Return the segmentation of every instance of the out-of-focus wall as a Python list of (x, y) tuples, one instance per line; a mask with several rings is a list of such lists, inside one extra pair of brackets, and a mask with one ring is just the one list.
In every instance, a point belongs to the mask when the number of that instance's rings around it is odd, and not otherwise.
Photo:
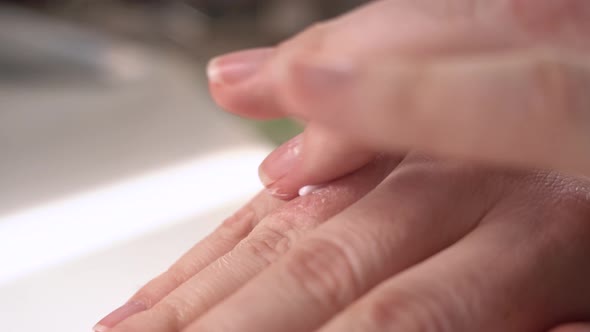
[(206, 58), (213, 53), (218, 53), (233, 49), (263, 44), (272, 44), (297, 32), (313, 22), (335, 16), (363, 3), (366, 0), (183, 0), (58, 0), (54, 1), (38, 0), (0, 0), (0, 3), (10, 3), (24, 5), (35, 10), (82, 23), (94, 27), (148, 42), (174, 45)]

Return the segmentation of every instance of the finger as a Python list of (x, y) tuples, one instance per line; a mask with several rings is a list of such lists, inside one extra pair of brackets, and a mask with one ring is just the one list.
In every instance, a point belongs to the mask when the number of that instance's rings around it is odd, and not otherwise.
[[(208, 66), (209, 85), (212, 96), (219, 105), (228, 111), (252, 118), (267, 119), (280, 116), (280, 109), (276, 99), (268, 97), (273, 95), (274, 86), (271, 82), (272, 78), (254, 74), (262, 69), (274, 52), (274, 48), (261, 48), (238, 52), (211, 60)], [(234, 89), (226, 89), (230, 85)]]
[[(394, 151), (414, 149), (514, 165), (553, 167), (569, 171), (590, 172), (590, 154), (584, 153), (588, 136), (587, 112), (590, 107), (590, 62), (586, 51), (590, 45), (586, 39), (590, 34), (590, 3), (582, 0), (554, 1), (507, 0), (491, 2), (477, 1), (445, 1), (437, 6), (428, 1), (417, 2), (421, 16), (393, 20), (386, 14), (405, 12), (399, 1), (383, 2), (360, 12), (370, 13), (373, 21), (388, 20), (387, 33), (402, 23), (429, 34), (414, 33), (411, 40), (386, 36), (374, 31), (375, 39), (352, 32), (353, 28), (364, 32), (356, 13), (309, 32), (282, 47), (273, 58), (276, 77), (280, 77), (279, 94), (285, 111), (327, 128), (372, 151)], [(558, 45), (561, 49), (537, 48), (533, 45)], [(366, 39), (345, 43), (343, 39), (355, 37)], [(452, 9), (426, 9), (427, 5)], [(324, 149), (323, 157), (328, 159), (333, 156)], [(346, 47), (356, 47), (361, 44), (357, 52)], [(372, 12), (373, 8), (381, 10), (378, 14)], [(312, 163), (303, 158), (301, 164)]]
[(260, 220), (273, 211), (279, 209), (284, 203), (262, 192), (235, 214), (229, 218), (210, 235), (198, 243), (169, 268), (168, 270), (145, 285), (125, 304), (108, 315), (97, 323), (93, 330), (100, 332), (112, 328), (122, 321), (131, 316), (152, 307), (173, 290), (214, 261), (228, 252), (240, 241), (247, 236)]
[(511, 165), (554, 168), (587, 174), (590, 170), (590, 159), (586, 142), (590, 140), (590, 94), (590, 61), (583, 53), (539, 48), (501, 53), (429, 60), (373, 60), (371, 67), (343, 66), (333, 69), (333, 60), (323, 64), (303, 65), (296, 71), (303, 81), (310, 79), (302, 77), (317, 75), (303, 72), (310, 70), (334, 77), (323, 82), (315, 77), (316, 83), (302, 83), (297, 101), (305, 104), (302, 108), (314, 122), (340, 133), (345, 133), (360, 144), (376, 150), (395, 151), (406, 149), (413, 149)]
[(269, 215), (238, 245), (177, 288), (151, 309), (134, 316), (118, 325), (112, 332), (175, 332), (181, 330), (200, 315), (240, 287), (251, 278), (264, 269), (287, 251), (295, 243), (317, 226), (331, 216), (351, 204), (382, 180), (385, 175), (397, 163), (393, 160), (381, 160), (368, 166), (359, 172), (330, 185), (313, 195), (295, 200)]
[[(299, 61), (309, 58), (337, 60), (343, 57), (361, 64), (366, 64), (375, 59), (423, 56), (458, 55), (487, 51), (500, 51), (510, 47), (528, 45), (535, 43), (559, 45), (568, 47), (589, 48), (588, 36), (590, 32), (590, 4), (584, 0), (502, 0), (498, 1), (472, 0), (387, 0), (370, 3), (346, 15), (314, 26), (283, 43), (277, 49), (267, 48), (235, 53), (214, 59), (208, 68), (213, 95), (218, 102), (229, 110), (246, 116), (259, 117), (286, 115), (285, 100), (292, 99), (290, 68)], [(298, 110), (298, 100), (292, 100), (289, 106)]]
[(579, 265), (587, 254), (589, 229), (587, 225), (588, 208), (579, 202), (563, 200), (563, 178), (543, 184), (546, 179), (535, 182), (546, 189), (554, 186), (555, 197), (534, 194), (534, 190), (522, 191), (501, 202), (490, 212), (477, 229), (458, 243), (424, 262), (384, 282), (338, 316), (320, 331), (325, 332), (344, 331), (438, 331), (442, 332), (493, 331), (544, 331), (558, 323), (574, 317), (586, 317), (589, 304), (590, 288), (586, 282), (590, 272), (589, 268)]
[[(470, 16), (466, 0), (453, 0), (457, 8), (441, 15), (444, 10), (438, 1), (417, 4), (413, 1), (397, 1), (376, 2), (341, 18), (311, 28), (274, 50), (265, 49), (242, 52), (215, 59), (209, 64), (209, 76), (213, 95), (219, 104), (230, 111), (245, 116), (260, 118), (285, 115), (289, 108), (302, 108), (299, 104), (286, 101), (295, 99), (288, 90), (292, 85), (288, 74), (286, 78), (280, 69), (290, 65), (283, 65), (308, 56), (303, 51), (315, 53), (328, 52), (343, 54), (355, 59), (370, 59), (386, 51), (404, 54), (448, 52), (457, 49), (463, 50), (483, 47), (481, 40), (489, 40), (479, 37), (470, 39), (465, 36), (464, 26), (472, 26), (456, 19), (451, 23), (440, 18), (450, 16), (458, 18)], [(260, 172), (262, 181), (272, 194), (283, 199), (295, 198), (299, 189), (305, 186), (325, 183), (356, 170), (374, 157), (376, 149), (368, 148), (340, 130), (334, 133), (323, 128), (316, 128), (311, 124), (302, 137), (297, 138), (278, 149), (261, 165)], [(313, 115), (295, 112), (299, 118), (313, 118)], [(323, 112), (318, 105), (312, 105), (313, 110)]]
[[(263, 104), (272, 101), (274, 112), (292, 115), (327, 126), (342, 137), (353, 136), (347, 140), (372, 150), (398, 151), (410, 148), (514, 165), (553, 167), (571, 171), (590, 172), (590, 156), (584, 152), (588, 129), (585, 114), (590, 104), (590, 97), (585, 92), (590, 85), (590, 62), (584, 54), (556, 54), (543, 51), (520, 52), (513, 51), (535, 45), (554, 45), (578, 49), (588, 49), (587, 37), (590, 33), (590, 3), (584, 0), (551, 1), (510, 0), (500, 1), (451, 0), (445, 1), (377, 1), (343, 17), (312, 28), (280, 46), (247, 82), (264, 82), (264, 85), (252, 85)], [(359, 148), (337, 149), (333, 156), (325, 147), (306, 149), (308, 155), (318, 155), (328, 160), (301, 161), (301, 168), (317, 170), (313, 162), (334, 166), (340, 155), (355, 155)], [(340, 177), (342, 171), (310, 171), (310, 178)], [(232, 84), (220, 85), (219, 91), (249, 95), (243, 84), (235, 91)], [(309, 182), (291, 178), (284, 178), (286, 192), (292, 192), (294, 183)]]
[(320, 185), (353, 172), (375, 159), (376, 153), (357, 147), (347, 139), (312, 126), (308, 126), (303, 134), (296, 137), (277, 149), (267, 157), (260, 167), (259, 172), (261, 180), (271, 194), (276, 197), (283, 199), (290, 199), (297, 196), (300, 189), (308, 185)]
[[(473, 191), (486, 180), (472, 172), (462, 181), (458, 177), (470, 171), (458, 172), (459, 168), (452, 165), (436, 164), (441, 167), (434, 172), (430, 162), (418, 162), (400, 166), (385, 182), (355, 205), (329, 221), (298, 245), (283, 258), (188, 328), (186, 332), (199, 331), (312, 331), (328, 319), (385, 278), (417, 263), (458, 240), (473, 227), (494, 199)], [(450, 209), (457, 201), (467, 208), (463, 209)], [(345, 328), (338, 331), (349, 331)]]
[(465, 36), (475, 30), (472, 23), (463, 18), (471, 16), (469, 7), (473, 0), (451, 0), (447, 1), (429, 0), (425, 1), (390, 0), (373, 2), (345, 16), (312, 27), (283, 43), (277, 48), (263, 48), (234, 53), (213, 59), (208, 65), (208, 74), (212, 95), (221, 106), (232, 112), (249, 117), (260, 118), (282, 116), (286, 114), (283, 103), (285, 88), (289, 86), (289, 77), (285, 77), (283, 72), (284, 64), (297, 59), (318, 53), (344, 54), (354, 59), (370, 59), (384, 52), (407, 54), (429, 54), (433, 52), (447, 52), (458, 49), (482, 48), (482, 44), (496, 44), (496, 40), (479, 36), (472, 38)]
[(579, 323), (577, 324), (573, 324), (561, 326), (555, 329), (551, 330), (551, 332), (589, 332), (590, 330), (590, 323)]

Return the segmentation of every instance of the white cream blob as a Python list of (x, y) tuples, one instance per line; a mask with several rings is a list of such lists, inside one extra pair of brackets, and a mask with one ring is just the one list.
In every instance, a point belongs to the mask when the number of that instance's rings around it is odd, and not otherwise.
[(319, 189), (323, 187), (324, 186), (318, 185), (309, 185), (302, 187), (299, 191), (299, 196), (306, 196), (311, 194)]

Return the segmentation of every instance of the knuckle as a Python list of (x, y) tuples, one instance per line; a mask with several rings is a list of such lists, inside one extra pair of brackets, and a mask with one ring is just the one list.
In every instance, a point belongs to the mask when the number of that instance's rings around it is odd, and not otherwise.
[(172, 265), (165, 273), (158, 277), (158, 282), (160, 282), (164, 285), (179, 285), (183, 283), (196, 273), (197, 270), (194, 265), (188, 263), (184, 264), (177, 264)]
[(264, 225), (256, 229), (241, 246), (245, 249), (249, 251), (255, 256), (261, 258), (269, 264), (277, 260), (281, 256), (288, 251), (291, 246), (293, 241), (285, 231), (281, 231), (275, 228)]
[(283, 42), (277, 46), (277, 50), (278, 58), (282, 59), (281, 61), (284, 68), (284, 72), (288, 74), (288, 78), (292, 80), (296, 77), (301, 69), (305, 64), (310, 55), (317, 54), (322, 54), (325, 50), (330, 48), (331, 44), (329, 36), (329, 24), (325, 22), (315, 23), (294, 37)]
[(184, 301), (178, 297), (170, 297), (164, 301), (160, 302), (152, 309), (153, 315), (158, 317), (158, 320), (165, 324), (162, 324), (168, 328), (169, 328), (169, 331), (180, 331), (185, 322), (190, 318), (189, 309), (189, 304)]
[[(383, 186), (393, 193), (403, 192), (406, 197), (413, 199), (424, 192), (431, 191), (431, 188), (439, 188), (438, 184), (443, 184), (448, 183), (450, 179), (460, 176), (465, 177), (464, 168), (460, 171), (452, 167), (452, 165), (436, 160), (431, 159), (430, 157), (418, 155), (411, 155), (404, 160), (388, 178), (384, 181)], [(437, 167), (431, 167), (436, 164)]]
[(384, 331), (395, 330), (413, 332), (447, 332), (456, 330), (451, 323), (451, 319), (444, 314), (443, 308), (437, 300), (424, 297), (419, 298), (415, 295), (412, 295), (405, 291), (391, 291), (385, 296), (381, 296), (361, 308), (360, 320), (374, 330)]
[(169, 279), (174, 281), (172, 282), (176, 282), (181, 277), (176, 274), (172, 272), (168, 271), (153, 279), (136, 292), (132, 298), (133, 301), (136, 301), (144, 304), (148, 309), (153, 307), (162, 297), (164, 293), (165, 294), (170, 290), (166, 288)]
[(269, 263), (273, 262), (279, 257), (286, 253), (292, 246), (294, 242), (306, 233), (317, 226), (319, 221), (317, 216), (311, 215), (304, 209), (299, 209), (294, 212), (293, 210), (287, 211), (278, 211), (265, 218), (250, 234), (245, 241), (240, 242), (239, 246), (250, 251), (255, 255), (265, 260)]
[(131, 300), (143, 303), (148, 309), (152, 307), (157, 300), (157, 290), (156, 292), (153, 286), (160, 277), (157, 277), (149, 282), (138, 290), (132, 297)]
[(315, 301), (323, 305), (334, 308), (339, 308), (351, 302), (361, 291), (361, 283), (359, 273), (355, 270), (352, 257), (343, 247), (330, 240), (316, 238), (307, 240), (305, 245), (292, 252), (292, 254), (285, 263), (285, 271), (298, 287), (303, 290)]
[(136, 293), (132, 298), (133, 301), (136, 301), (144, 304), (148, 309), (154, 306), (154, 305), (157, 301), (157, 295), (150, 286), (149, 282), (148, 284), (138, 291)]
[(233, 215), (228, 218), (218, 227), (217, 231), (220, 237), (221, 238), (230, 241), (240, 240), (246, 236), (253, 228), (259, 219), (257, 212), (250, 204), (248, 204)]
[(291, 53), (294, 49), (299, 51), (312, 52), (322, 50), (326, 41), (326, 36), (329, 24), (326, 22), (316, 22), (311, 25), (294, 37), (283, 42), (278, 45), (279, 52), (287, 52)]

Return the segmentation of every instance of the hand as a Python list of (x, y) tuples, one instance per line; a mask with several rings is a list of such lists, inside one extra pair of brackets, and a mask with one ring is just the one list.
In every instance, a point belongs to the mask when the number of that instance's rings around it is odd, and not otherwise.
[[(271, 196), (266, 192), (261, 193), (243, 208), (229, 218), (209, 236), (197, 244), (164, 273), (151, 281), (134, 295), (126, 304), (114, 311), (98, 323), (94, 329), (98, 332), (109, 330), (128, 318), (145, 310), (160, 319), (159, 324), (164, 324), (162, 331), (177, 331), (176, 327), (188, 324), (190, 317), (176, 317), (174, 312), (185, 300), (194, 301), (190, 313), (195, 317), (226, 297), (276, 260), (296, 242), (319, 225), (357, 200), (382, 181), (399, 162), (399, 158), (384, 158), (345, 178), (332, 184), (324, 192), (322, 196), (315, 196), (286, 203)], [(147, 318), (146, 323), (153, 322)]]
[[(381, 160), (344, 179), (284, 205), (258, 222), (260, 215), (268, 212), (256, 199), (246, 211), (255, 208), (258, 212), (247, 212), (227, 223), (192, 251), (171, 270), (142, 289), (133, 299), (148, 309), (123, 321), (109, 332), (285, 331), (424, 331), (452, 332), (473, 331), (543, 331), (566, 321), (590, 319), (590, 266), (587, 262), (590, 251), (590, 197), (590, 182), (554, 173), (501, 171), (464, 164), (409, 155), (381, 182), (384, 175), (398, 160)], [(368, 194), (345, 210), (337, 212), (370, 190)]]
[[(399, 151), (415, 149), (434, 153), (509, 165), (553, 168), (590, 175), (590, 92), (590, 0), (384, 0), (373, 2), (345, 16), (313, 27), (275, 48), (243, 52), (213, 60), (210, 66), (211, 89), (218, 103), (236, 114), (259, 118), (293, 116), (308, 122), (308, 126), (298, 148), (289, 151), (300, 153), (275, 154), (261, 168), (261, 178), (275, 195), (291, 199), (303, 185), (324, 183), (357, 168), (373, 158), (376, 151)], [(276, 167), (278, 160), (283, 160), (288, 167)]]

